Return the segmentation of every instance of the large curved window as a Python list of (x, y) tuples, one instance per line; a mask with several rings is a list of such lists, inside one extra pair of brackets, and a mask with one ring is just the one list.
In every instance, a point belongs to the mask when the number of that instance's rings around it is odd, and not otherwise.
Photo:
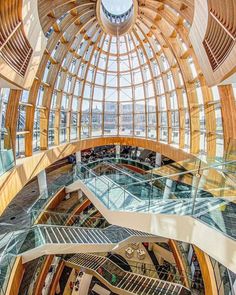
[[(115, 136), (144, 138), (164, 143), (204, 157), (209, 156), (222, 156), (224, 151), (221, 112), (221, 106), (217, 99), (216, 91), (211, 95), (211, 90), (207, 87), (189, 43), (183, 31), (189, 30), (191, 24), (186, 20), (182, 19), (179, 30), (169, 22), (168, 15), (177, 20), (182, 18), (175, 10), (163, 3), (162, 17), (155, 14), (160, 27), (157, 27), (152, 6), (157, 8), (154, 2), (138, 7), (138, 16), (133, 26), (123, 34), (111, 34), (105, 30), (97, 18), (96, 5), (82, 6), (77, 11), (78, 22), (73, 20), (75, 16), (74, 11), (63, 13), (55, 25), (48, 29), (50, 49), (49, 58), (44, 63), (45, 70), (42, 74), (38, 95), (36, 111), (40, 109), (40, 121), (44, 130), (39, 137), (48, 136), (42, 139), (43, 148), (76, 140), (89, 138)], [(108, 1), (102, 0), (103, 4), (110, 13), (116, 12), (117, 15), (126, 11), (134, 1)], [(48, 124), (44, 123), (44, 118), (48, 119)], [(166, 36), (173, 36), (167, 40)]]

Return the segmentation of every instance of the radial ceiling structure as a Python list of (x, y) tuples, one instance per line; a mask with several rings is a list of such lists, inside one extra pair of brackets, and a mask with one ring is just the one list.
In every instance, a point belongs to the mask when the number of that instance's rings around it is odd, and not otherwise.
[[(229, 127), (235, 120), (222, 119), (227, 113), (227, 106), (233, 107), (234, 99), (233, 87), (209, 87), (199, 63), (198, 51), (195, 52), (190, 40), (192, 28), (196, 26), (196, 13), (200, 9), (193, 0), (164, 0), (160, 1), (148, 0), (110, 1), (96, 0), (38, 0), (37, 15), (40, 24), (39, 28), (46, 38), (46, 49), (42, 52), (37, 72), (31, 87), (19, 92), (5, 91), (2, 95), (9, 99), (8, 108), (14, 112), (14, 101), (18, 102), (15, 120), (6, 119), (6, 127), (10, 129), (13, 149), (17, 157), (22, 156), (31, 156), (35, 151), (43, 150), (81, 140), (114, 137), (114, 142), (118, 142), (123, 138), (138, 139), (147, 145), (151, 144), (162, 153), (175, 160), (180, 159), (179, 154), (221, 158), (227, 150), (229, 141), (234, 137), (234, 127), (229, 133)], [(218, 20), (217, 25), (223, 26), (223, 21), (232, 5), (227, 6), (226, 12), (221, 15), (216, 7), (211, 2), (211, 16)], [(221, 32), (234, 32), (230, 16), (226, 28)], [(215, 42), (207, 42), (208, 49), (215, 46)], [(211, 26), (204, 25), (208, 31), (206, 36), (210, 36)], [(31, 46), (33, 57), (36, 53), (33, 46)], [(230, 103), (226, 103), (226, 98), (230, 96)]]
[[(193, 1), (179, 1), (175, 4), (158, 1), (130, 1), (120, 14), (112, 14), (112, 3), (109, 8), (106, 1), (58, 1), (54, 5), (50, 1), (40, 0), (39, 5), (39, 13), (43, 29), (48, 39), (47, 52), (42, 61), (38, 75), (38, 79), (31, 91), (31, 95), (36, 101), (36, 90), (40, 89), (37, 100), (39, 104), (51, 109), (50, 114), (45, 114), (50, 124), (44, 127), (47, 131), (46, 135), (41, 135), (41, 145), (48, 146), (48, 133), (52, 144), (59, 144), (68, 139), (85, 138), (100, 136), (134, 136), (152, 139), (169, 143), (188, 150), (192, 147), (192, 152), (197, 152), (206, 149), (206, 135), (202, 135), (201, 141), (194, 147), (190, 137), (191, 130), (191, 105), (201, 104), (203, 100), (201, 85), (205, 85), (204, 78), (197, 78), (200, 71), (189, 41), (188, 35), (193, 13)], [(200, 139), (200, 124), (199, 113), (195, 109), (195, 114), (192, 118), (194, 127), (198, 132), (195, 137)], [(61, 109), (59, 123), (56, 118), (58, 107)], [(69, 109), (73, 113), (70, 119), (66, 112)], [(67, 125), (71, 126), (70, 134), (66, 133)], [(180, 55), (185, 52), (186, 57)]]
[[(235, 0), (28, 0), (0, 0), (0, 114), (1, 138), (0, 161), (0, 216), (6, 219), (3, 224), (21, 222), (20, 215), (24, 220), (26, 209), (31, 215), (33, 198), (37, 199), (40, 209), (56, 209), (55, 194), (59, 204), (73, 200), (82, 207), (77, 194), (69, 200), (66, 195), (69, 175), (64, 174), (52, 184), (48, 171), (55, 168), (55, 174), (60, 173), (55, 167), (74, 157), (81, 165), (81, 152), (96, 147), (112, 146), (111, 153), (119, 157), (122, 146), (144, 149), (143, 153), (153, 151), (152, 164), (160, 167), (164, 157), (175, 163), (154, 170), (157, 175), (169, 175), (165, 180), (156, 185), (159, 199), (159, 187), (164, 188), (163, 199), (170, 213), (180, 213), (183, 223), (170, 222), (173, 229), (167, 230), (166, 210), (162, 227), (159, 219), (146, 219), (152, 230), (161, 230), (158, 234), (176, 240), (195, 243), (199, 248), (207, 283), (213, 279), (213, 267), (207, 254), (235, 271), (234, 254), (234, 223), (235, 169), (233, 165), (236, 153), (236, 62), (236, 43)], [(186, 198), (192, 198), (191, 214), (211, 213), (212, 220), (216, 219), (214, 235), (206, 240), (196, 230), (196, 219), (182, 210)], [(218, 241), (226, 251), (221, 251), (211, 243)], [(98, 193), (97, 178), (92, 177), (92, 185)], [(40, 192), (28, 188), (35, 182)], [(208, 193), (212, 194), (213, 206), (204, 199), (210, 198)], [(186, 230), (187, 221), (193, 226), (191, 231)], [(68, 206), (65, 211), (71, 215), (78, 211), (70, 211)], [(201, 226), (205, 220), (196, 215)], [(147, 183), (153, 193), (153, 183), (149, 183), (149, 177)], [(92, 162), (96, 148), (89, 156)], [(180, 202), (176, 211), (176, 195)], [(108, 200), (111, 186), (108, 181)], [(102, 160), (105, 152), (105, 148), (101, 153)], [(170, 192), (173, 187), (177, 194)], [(197, 204), (198, 195), (201, 202)], [(198, 240), (191, 239), (195, 235)], [(12, 284), (13, 289), (18, 284)]]

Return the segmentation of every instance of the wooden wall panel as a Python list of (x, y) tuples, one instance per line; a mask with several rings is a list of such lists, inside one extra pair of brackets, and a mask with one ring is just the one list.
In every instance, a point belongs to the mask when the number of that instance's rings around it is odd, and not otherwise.
[(19, 102), (21, 95), (22, 91), (18, 90), (11, 90), (10, 93), (8, 100), (8, 103), (6, 113), (5, 126), (10, 132), (4, 140), (4, 144), (5, 144), (7, 148), (10, 148), (10, 144), (12, 144), (12, 146), (15, 156), (16, 138), (17, 127), (18, 117), (18, 112)]
[(231, 139), (236, 139), (236, 101), (234, 97), (233, 88), (232, 90), (232, 85), (222, 85), (218, 87), (221, 101), (221, 105), (223, 121), (224, 143), (225, 149), (226, 149)]
[(9, 82), (16, 86), (16, 88), (29, 88), (32, 84), (41, 58), (46, 45), (46, 39), (41, 28), (37, 10), (37, 0), (4, 0), (0, 2), (0, 36), (0, 77), (2, 77)]
[(21, 257), (17, 257), (15, 262), (11, 274), (10, 272), (10, 277), (8, 283), (7, 291), (6, 292), (7, 295), (18, 295), (20, 285), (24, 274), (25, 268), (22, 262), (22, 258)]
[[(215, 0), (211, 1), (207, 0), (195, 1), (195, 11), (192, 26), (190, 32), (190, 39), (208, 85), (211, 86), (219, 84), (233, 74), (236, 68), (235, 63), (236, 44), (235, 39), (236, 26), (235, 25), (235, 0), (230, 0), (226, 1), (222, 0)], [(234, 39), (231, 45), (226, 43), (228, 36), (232, 36), (227, 40)], [(216, 67), (213, 69), (211, 65), (216, 62)], [(209, 54), (208, 47), (211, 52), (213, 54)], [(220, 55), (224, 58), (219, 59)], [(207, 43), (210, 46), (206, 46), (206, 41)], [(212, 36), (214, 40), (210, 40)]]

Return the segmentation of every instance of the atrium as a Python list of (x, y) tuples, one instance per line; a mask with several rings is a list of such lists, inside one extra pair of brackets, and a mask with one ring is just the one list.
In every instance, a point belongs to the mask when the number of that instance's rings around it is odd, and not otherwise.
[(0, 295), (168, 295), (236, 295), (236, 0), (0, 0), (0, 129), (1, 133), (0, 156)]

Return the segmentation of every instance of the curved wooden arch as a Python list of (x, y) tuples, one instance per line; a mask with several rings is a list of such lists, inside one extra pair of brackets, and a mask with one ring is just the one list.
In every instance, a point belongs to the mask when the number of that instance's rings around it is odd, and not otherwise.
[(98, 146), (117, 144), (126, 145), (137, 146), (155, 151), (175, 160), (176, 161), (180, 161), (185, 159), (189, 159), (190, 155), (182, 150), (173, 147), (162, 143), (157, 143), (154, 141), (136, 138), (118, 137), (104, 137), (102, 138), (97, 138), (77, 141), (58, 146), (51, 149), (34, 154), (33, 156), (18, 160), (16, 166), (10, 171), (0, 177), (0, 192), (1, 196), (0, 211), (0, 216), (4, 211), (16, 195), (33, 177), (37, 176), (39, 172), (45, 169), (53, 163), (78, 151)]
[[(145, 39), (139, 39), (141, 47), (145, 55), (145, 48), (144, 43), (149, 41), (153, 35), (160, 42), (162, 49), (156, 53), (156, 58), (161, 68), (160, 54), (164, 54), (171, 65), (169, 70), (172, 74), (175, 86), (174, 90), (176, 94), (178, 102), (179, 126), (178, 130), (179, 134), (179, 141), (177, 145), (181, 148), (185, 148), (186, 142), (185, 130), (186, 126), (185, 121), (185, 114), (188, 110), (190, 121), (190, 135), (191, 139), (189, 152), (193, 154), (198, 154), (200, 150), (199, 144), (200, 140), (200, 134), (205, 132), (206, 142), (205, 151), (206, 155), (214, 157), (216, 153), (216, 129), (215, 106), (212, 96), (211, 90), (209, 89), (203, 76), (193, 49), (191, 47), (191, 43), (188, 37), (189, 33), (189, 28), (186, 22), (190, 25), (193, 19), (194, 4), (192, 0), (182, 0), (177, 1), (167, 0), (163, 1), (139, 0), (139, 19), (141, 23), (138, 27), (142, 29), (143, 24), (149, 25), (150, 31), (142, 31), (146, 34)], [(40, 106), (41, 110), (41, 149), (47, 149), (48, 128), (50, 108), (50, 104), (54, 89), (57, 75), (61, 70), (63, 73), (59, 88), (63, 89), (67, 77), (71, 76), (73, 80), (71, 90), (75, 88), (75, 83), (78, 78), (68, 70), (74, 57), (78, 57), (74, 49), (72, 49), (73, 37), (79, 32), (74, 28), (83, 23), (84, 25), (82, 30), (83, 38), (88, 38), (87, 32), (90, 28), (86, 24), (86, 20), (83, 16), (84, 11), (90, 11), (95, 18), (96, 1), (91, 1), (85, 0), (78, 2), (64, 1), (60, 0), (52, 2), (47, 0), (40, 0), (39, 7), (39, 15), (43, 29), (45, 33), (51, 28), (55, 30), (49, 38), (47, 48), (44, 55), (33, 86), (30, 91), (29, 100), (30, 107), (27, 107), (27, 115), (25, 131), (25, 152), (26, 156), (32, 155), (33, 125), (37, 97), (40, 86), (43, 85), (45, 89), (44, 98), (44, 103)], [(171, 118), (170, 99), (170, 92), (167, 86), (166, 72), (161, 71), (161, 76), (164, 84), (167, 108), (168, 124), (167, 128), (168, 136), (167, 143), (171, 144), (171, 137), (173, 133), (173, 123)], [(71, 114), (71, 107), (74, 96), (74, 90), (69, 93), (69, 100), (70, 98), (67, 120), (67, 141), (70, 142)], [(58, 113), (55, 125), (55, 145), (60, 144), (58, 136), (58, 132), (60, 128), (60, 108), (62, 92), (58, 96)], [(201, 106), (198, 105), (195, 83), (199, 83), (205, 103)], [(158, 142), (160, 139), (159, 135), (161, 126), (158, 126), (158, 95), (154, 87), (155, 93), (157, 116), (157, 124), (156, 133)], [(193, 78), (189, 66), (188, 58), (191, 57), (198, 73), (197, 77)], [(42, 81), (47, 64), (50, 60), (51, 64), (47, 81)], [(200, 120), (200, 112), (205, 114), (205, 130), (201, 129), (199, 122)], [(188, 98), (188, 107), (183, 107), (183, 93), (181, 93), (185, 88)], [(51, 54), (59, 40), (61, 41), (56, 59)], [(98, 44), (98, 39), (94, 41), (89, 37), (90, 43), (87, 48), (92, 45), (94, 53)], [(78, 113), (78, 122), (81, 122), (81, 113), (82, 97), (80, 98), (80, 110)], [(184, 52), (181, 48), (181, 43), (183, 40), (188, 49)], [(81, 137), (81, 124), (78, 123), (77, 127), (78, 131), (78, 137)], [(178, 76), (180, 72), (184, 81), (184, 85), (180, 84)], [(94, 29), (93, 34), (94, 36), (99, 28), (94, 22)], [(67, 59), (66, 63), (67, 69), (62, 65), (65, 58)], [(71, 53), (69, 58), (66, 57), (68, 51)], [(65, 39), (66, 33), (70, 40)], [(104, 115), (103, 117), (103, 131), (104, 129)], [(152, 78), (155, 78), (151, 69)], [(58, 24), (59, 18), (63, 20)], [(83, 55), (80, 60), (85, 60)], [(176, 59), (176, 63), (170, 62)], [(150, 63), (146, 64), (150, 69)], [(78, 65), (77, 71), (79, 71), (80, 65)], [(145, 103), (145, 113), (147, 112)], [(90, 113), (90, 122), (92, 117)], [(100, 49), (99, 54), (103, 51)], [(231, 25), (230, 30), (233, 29)], [(218, 11), (213, 7), (216, 12)]]

